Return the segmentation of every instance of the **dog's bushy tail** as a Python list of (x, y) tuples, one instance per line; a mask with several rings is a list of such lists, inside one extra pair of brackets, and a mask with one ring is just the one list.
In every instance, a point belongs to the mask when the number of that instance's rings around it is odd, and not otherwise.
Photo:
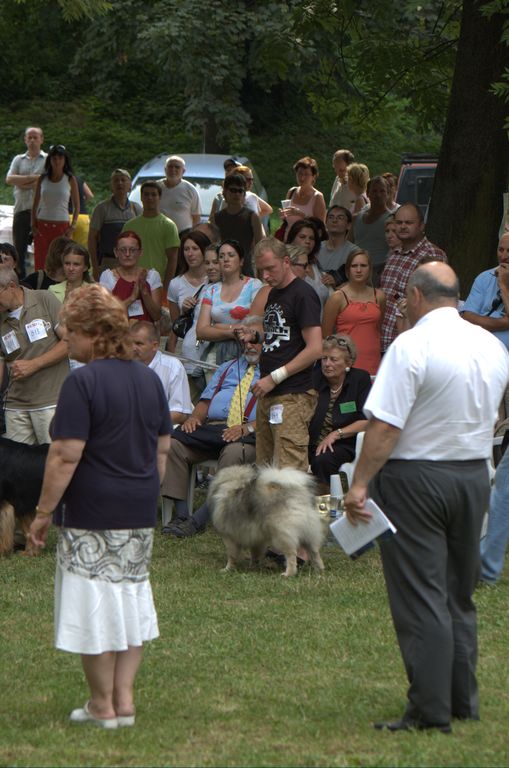
[(15, 520), (14, 508), (5, 501), (0, 508), (0, 556), (3, 556), (12, 552), (14, 544)]

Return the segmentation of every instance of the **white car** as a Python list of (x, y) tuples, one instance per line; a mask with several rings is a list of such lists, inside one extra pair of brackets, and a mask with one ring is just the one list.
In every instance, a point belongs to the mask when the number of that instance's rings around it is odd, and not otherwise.
[[(184, 179), (193, 184), (199, 193), (202, 215), (200, 219), (204, 222), (208, 220), (214, 198), (221, 191), (224, 178), (224, 162), (232, 155), (210, 154), (182, 154), (185, 165)], [(144, 164), (135, 176), (132, 183), (132, 190), (128, 198), (132, 201), (141, 204), (140, 193), (140, 186), (144, 181), (161, 179), (165, 177), (165, 162), (170, 153), (162, 153)], [(254, 173), (253, 192), (263, 199), (267, 201), (267, 194), (248, 158), (244, 157), (233, 156), (233, 159), (244, 165), (248, 165)]]
[(13, 222), (13, 217), (14, 205), (0, 205), (0, 242), (8, 242), (13, 244), (12, 228)]

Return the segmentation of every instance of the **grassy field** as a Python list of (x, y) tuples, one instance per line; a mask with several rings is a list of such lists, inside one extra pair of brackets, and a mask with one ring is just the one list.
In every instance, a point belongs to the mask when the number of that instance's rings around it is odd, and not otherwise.
[(13, 556), (0, 562), (2, 605), (0, 623), (1, 686), (4, 692), (0, 700), (0, 765), (37, 766), (500, 766), (508, 765), (509, 668), (507, 662), (509, 580), (507, 572), (500, 586), (478, 590), (482, 719), (480, 723), (455, 723), (452, 737), (436, 733), (376, 733), (370, 725), (373, 720), (399, 717), (405, 701), (405, 678), (389, 614), (378, 553), (369, 553), (354, 564), (332, 544), (323, 548), (326, 570), (322, 578), (304, 568), (294, 580), (286, 581), (273, 571), (220, 573), (225, 561), (222, 543), (212, 530), (195, 539), (178, 541), (156, 534), (152, 578), (162, 637), (148, 646), (137, 684), (137, 727), (111, 732), (67, 723), (68, 712), (85, 701), (86, 689), (78, 657), (52, 649), (52, 599), (55, 534), (51, 536), (49, 547), (38, 559)]

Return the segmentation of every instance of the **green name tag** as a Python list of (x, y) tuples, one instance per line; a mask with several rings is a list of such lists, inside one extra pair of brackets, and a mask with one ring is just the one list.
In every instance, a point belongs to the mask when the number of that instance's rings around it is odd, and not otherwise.
[(357, 409), (355, 401), (348, 401), (350, 402), (341, 403), (340, 406), (340, 413), (343, 414), (352, 413), (357, 411)]

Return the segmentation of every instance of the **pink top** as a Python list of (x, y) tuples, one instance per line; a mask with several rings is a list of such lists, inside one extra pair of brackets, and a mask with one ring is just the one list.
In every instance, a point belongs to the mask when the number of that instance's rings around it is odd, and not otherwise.
[(376, 375), (381, 359), (381, 341), (380, 337), (381, 327), (381, 310), (376, 300), (376, 292), (374, 288), (374, 301), (364, 302), (349, 300), (345, 293), (341, 291), (347, 302), (345, 309), (339, 313), (336, 319), (336, 332), (349, 335), (355, 343), (357, 348), (357, 356), (354, 367), (368, 371), (372, 375)]
[[(291, 206), (297, 208), (303, 212), (305, 217), (313, 216), (313, 213), (315, 205), (316, 196), (320, 193), (315, 189), (310, 199), (306, 204), (302, 204), (294, 201), (292, 196)], [(288, 224), (285, 234), (285, 242), (291, 227), (296, 221), (300, 220), (300, 218), (295, 216), (288, 216), (286, 220)]]

